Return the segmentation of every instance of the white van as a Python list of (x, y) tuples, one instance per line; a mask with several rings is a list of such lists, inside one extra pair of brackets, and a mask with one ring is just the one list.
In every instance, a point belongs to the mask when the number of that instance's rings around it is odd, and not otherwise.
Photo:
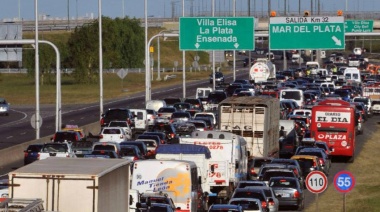
[(344, 69), (344, 74), (343, 74), (347, 82), (347, 80), (349, 80), (354, 81), (360, 83), (361, 83), (361, 79), (360, 70), (356, 68), (351, 67)]
[(280, 93), (280, 101), (285, 100), (289, 100), (287, 99), (294, 100), (295, 100), (300, 108), (303, 108), (304, 106), (305, 99), (304, 98), (303, 91), (299, 89), (282, 89)]
[(147, 110), (145, 109), (131, 109), (129, 110), (133, 113), (135, 122), (134, 131), (140, 133), (141, 133), (145, 132), (148, 128), (147, 114)]

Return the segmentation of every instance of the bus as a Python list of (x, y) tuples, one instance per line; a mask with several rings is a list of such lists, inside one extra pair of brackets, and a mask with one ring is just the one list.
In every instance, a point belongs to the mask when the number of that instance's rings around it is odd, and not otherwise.
[(196, 211), (199, 209), (203, 208), (202, 197), (201, 179), (198, 176), (198, 169), (195, 162), (182, 160), (171, 160), (162, 159), (158, 160), (147, 160), (135, 161), (132, 168), (132, 176), (131, 189), (138, 191), (139, 194), (143, 193), (160, 192), (167, 193), (169, 197), (171, 197), (177, 209), (176, 211), (185, 212)]
[(316, 140), (325, 142), (329, 147), (331, 151), (331, 156), (343, 156), (348, 158), (348, 162), (354, 162), (356, 128), (358, 124), (358, 119), (357, 119), (354, 106), (347, 102), (342, 100), (332, 100), (330, 99), (322, 101), (317, 105), (312, 108), (311, 137)]

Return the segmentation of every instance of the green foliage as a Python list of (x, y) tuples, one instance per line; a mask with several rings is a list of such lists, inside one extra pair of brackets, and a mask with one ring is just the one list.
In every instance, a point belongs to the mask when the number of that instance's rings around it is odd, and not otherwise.
[[(144, 56), (144, 32), (140, 26), (138, 20), (126, 18), (122, 19), (117, 18), (115, 19), (104, 17), (102, 21), (103, 59), (103, 68), (141, 67)], [(75, 67), (74, 76), (77, 82), (82, 83), (93, 83), (97, 81), (97, 71), (99, 68), (99, 49), (98, 45), (99, 41), (98, 34), (98, 22), (93, 23), (76, 29), (72, 35), (68, 42), (69, 56), (67, 61), (71, 62), (71, 67)]]

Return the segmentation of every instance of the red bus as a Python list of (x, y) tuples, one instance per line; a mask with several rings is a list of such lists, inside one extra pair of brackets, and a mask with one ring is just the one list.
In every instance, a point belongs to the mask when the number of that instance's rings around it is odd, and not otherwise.
[(331, 150), (331, 156), (341, 156), (348, 157), (348, 162), (354, 162), (355, 144), (355, 138), (356, 132), (357, 120), (355, 112), (355, 107), (351, 105), (347, 102), (342, 100), (330, 100), (321, 101), (318, 105), (315, 105), (312, 109), (311, 136), (316, 140), (326, 142)]

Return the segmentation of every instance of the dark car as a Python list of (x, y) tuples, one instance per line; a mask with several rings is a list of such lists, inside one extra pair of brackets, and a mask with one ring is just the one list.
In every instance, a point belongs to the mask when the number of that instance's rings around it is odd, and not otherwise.
[(186, 103), (188, 103), (192, 104), (194, 109), (198, 110), (203, 111), (204, 109), (202, 102), (200, 99), (192, 98), (187, 98), (183, 101)]
[(249, 168), (248, 173), (248, 177), (250, 180), (254, 180), (257, 179), (259, 171), (261, 166), (267, 163), (269, 163), (274, 159), (271, 157), (255, 157), (255, 158), (248, 160), (248, 166)]
[(135, 125), (134, 124), (134, 118), (132, 113), (129, 109), (123, 108), (115, 108), (111, 109), (108, 109), (105, 113), (101, 115), (102, 119), (101, 117), (100, 123), (101, 127), (105, 127), (108, 126), (109, 122), (112, 121), (127, 121), (128, 123), (131, 127), (132, 129)]
[(171, 143), (179, 143), (179, 139), (174, 126), (172, 124), (162, 123), (156, 123), (153, 128), (152, 131), (155, 132), (161, 132), (165, 133), (167, 138), (167, 142), (170, 144)]
[(54, 135), (51, 140), (54, 142), (72, 142), (81, 141), (82, 139), (80, 133), (76, 131), (57, 131)]
[(43, 146), (43, 144), (32, 144), (28, 146), (28, 147), (24, 152), (24, 165), (26, 165), (31, 163), (37, 160), (39, 160), (39, 153), (41, 150)]
[(279, 201), (279, 204), (280, 208), (286, 207), (290, 207), (294, 208), (298, 210), (303, 210), (304, 206), (304, 196), (303, 189), (297, 178), (293, 177), (273, 177), (269, 180), (268, 184), (273, 190), (276, 196)]
[(146, 144), (142, 141), (129, 141), (125, 142), (121, 142), (120, 144), (120, 147), (122, 150), (123, 146), (128, 145), (132, 145), (137, 146), (142, 154), (145, 158), (150, 155), (148, 155), (148, 150)]
[(167, 138), (165, 133), (161, 132), (145, 132), (141, 135), (155, 135), (159, 136), (160, 140), (161, 145), (162, 144), (166, 144), (167, 142)]
[[(224, 80), (225, 78), (222, 72), (215, 72), (215, 83), (224, 83)], [(213, 82), (213, 74), (211, 74), (209, 80), (210, 78), (210, 84), (214, 83)]]

